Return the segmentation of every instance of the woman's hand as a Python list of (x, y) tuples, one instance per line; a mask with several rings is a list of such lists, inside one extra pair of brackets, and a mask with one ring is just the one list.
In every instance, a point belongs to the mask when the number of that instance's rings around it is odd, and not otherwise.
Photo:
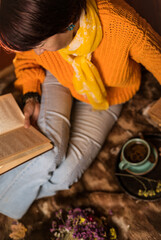
[(25, 118), (24, 125), (25, 128), (27, 128), (31, 125), (36, 126), (37, 124), (37, 120), (39, 115), (40, 109), (40, 104), (36, 99), (31, 97), (26, 100), (25, 105), (23, 110)]

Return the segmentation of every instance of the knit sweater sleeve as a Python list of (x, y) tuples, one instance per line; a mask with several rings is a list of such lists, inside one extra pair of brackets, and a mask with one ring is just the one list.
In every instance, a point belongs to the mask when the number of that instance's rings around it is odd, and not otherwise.
[(24, 94), (28, 92), (39, 92), (37, 93), (41, 94), (41, 84), (43, 81), (45, 77), (45, 72), (43, 68), (39, 65), (34, 57), (34, 55), (31, 50), (26, 52), (22, 52), (16, 53), (16, 55), (13, 62), (15, 67), (15, 72), (17, 80), (15, 82), (15, 87), (21, 90), (23, 93)]
[(130, 52), (131, 56), (136, 62), (140, 63), (149, 71), (150, 71), (159, 82), (161, 85), (161, 36), (153, 30), (153, 29), (148, 23), (144, 22), (145, 23), (144, 28), (146, 30), (139, 29), (138, 32), (137, 38), (136, 38), (134, 43), (131, 48)]

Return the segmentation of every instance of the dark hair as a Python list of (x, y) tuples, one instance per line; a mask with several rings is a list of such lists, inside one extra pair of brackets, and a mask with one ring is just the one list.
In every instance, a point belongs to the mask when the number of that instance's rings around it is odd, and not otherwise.
[(20, 51), (24, 51), (32, 49), (42, 42), (44, 40), (50, 37), (55, 34), (60, 33), (67, 31), (67, 28), (70, 23), (75, 23), (79, 19), (82, 9), (86, 7), (86, 0), (1, 0), (0, 7), (0, 40), (3, 45), (10, 49)]

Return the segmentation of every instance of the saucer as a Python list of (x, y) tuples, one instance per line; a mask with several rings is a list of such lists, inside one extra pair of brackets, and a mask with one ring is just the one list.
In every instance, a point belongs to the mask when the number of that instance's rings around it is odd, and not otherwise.
[[(143, 174), (139, 172), (138, 174), (133, 173), (132, 174), (130, 170), (122, 170), (119, 168), (120, 156), (120, 151), (117, 158), (116, 163), (115, 174), (118, 181), (118, 183), (123, 190), (129, 195), (135, 199), (140, 199), (146, 201), (154, 201), (158, 199), (161, 199), (161, 191), (158, 192), (157, 189), (158, 184), (161, 180), (161, 155), (159, 154), (159, 150), (161, 146), (161, 133), (143, 133), (144, 138), (150, 145), (153, 150), (149, 160), (152, 164), (151, 169), (149, 168), (147, 172)], [(153, 191), (154, 195), (141, 195), (139, 194), (139, 190), (145, 191), (146, 193), (150, 191)], [(138, 176), (141, 175), (143, 176)]]
[(158, 161), (158, 152), (155, 146), (151, 144), (150, 145), (151, 149), (151, 153), (149, 159), (145, 164), (138, 166), (138, 169), (135, 165), (134, 167), (132, 166), (125, 170), (131, 174), (136, 175), (144, 175), (151, 171), (156, 165)]

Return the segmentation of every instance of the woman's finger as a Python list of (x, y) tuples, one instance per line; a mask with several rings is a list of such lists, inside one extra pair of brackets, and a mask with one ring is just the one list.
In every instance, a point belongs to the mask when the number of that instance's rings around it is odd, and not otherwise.
[(25, 118), (24, 125), (27, 129), (30, 125), (30, 119), (34, 112), (35, 104), (33, 101), (30, 101), (26, 102), (26, 103), (23, 110)]
[(25, 118), (24, 123), (24, 127), (27, 128), (30, 126), (30, 115), (27, 111), (25, 112), (24, 113)]

